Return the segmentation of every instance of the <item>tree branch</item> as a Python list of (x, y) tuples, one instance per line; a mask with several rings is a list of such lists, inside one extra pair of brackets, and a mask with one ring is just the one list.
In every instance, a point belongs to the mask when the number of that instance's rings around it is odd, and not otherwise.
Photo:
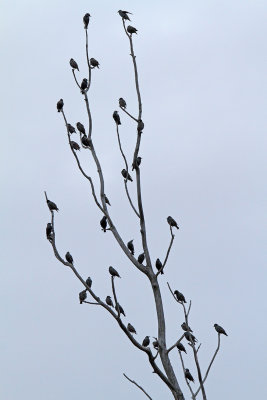
[(133, 116), (124, 108), (120, 106), (121, 110), (123, 111), (131, 118), (136, 122), (138, 123), (138, 119), (137, 119)]
[(185, 368), (183, 360), (183, 358), (180, 351), (178, 349), (178, 351), (180, 358), (184, 374), (185, 380), (190, 391), (192, 396), (192, 399), (195, 400), (196, 398), (196, 396), (195, 396), (190, 384), (189, 383), (185, 376)]
[(179, 338), (181, 339), (178, 339), (176, 343), (167, 350), (168, 353), (180, 343), (183, 338), (184, 338), (185, 334), (184, 334)]
[(153, 400), (143, 388), (138, 384), (134, 381), (129, 378), (125, 373), (123, 373), (124, 377), (129, 381), (138, 387), (150, 400)]
[(175, 236), (172, 231), (172, 227), (170, 226), (171, 239), (167, 252), (166, 256), (161, 268), (160, 269), (157, 273), (156, 276), (158, 276), (163, 270), (167, 262), (171, 248), (172, 247)]

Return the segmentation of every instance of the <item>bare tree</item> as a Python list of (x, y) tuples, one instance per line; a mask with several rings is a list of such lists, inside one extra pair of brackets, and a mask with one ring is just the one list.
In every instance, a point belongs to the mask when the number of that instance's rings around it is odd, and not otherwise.
[[(215, 328), (218, 334), (218, 346), (204, 375), (202, 372), (198, 356), (200, 346), (189, 325), (189, 316), (191, 308), (191, 303), (186, 307), (187, 302), (183, 294), (177, 290), (172, 290), (168, 284), (171, 293), (178, 306), (183, 308), (184, 316), (184, 321), (182, 325), (183, 333), (174, 344), (168, 347), (166, 341), (166, 331), (164, 311), (160, 285), (160, 276), (164, 272), (175, 237), (174, 230), (180, 228), (175, 220), (170, 216), (166, 220), (170, 231), (170, 242), (163, 263), (158, 258), (154, 267), (152, 263), (150, 252), (147, 241), (147, 234), (141, 188), (141, 159), (139, 153), (144, 125), (142, 118), (142, 103), (136, 58), (133, 43), (133, 37), (137, 32), (136, 28), (130, 25), (126, 26), (130, 12), (119, 10), (119, 14), (122, 21), (123, 30), (129, 43), (134, 72), (134, 78), (138, 103), (138, 110), (137, 115), (127, 110), (126, 100), (119, 98), (119, 109), (133, 120), (136, 126), (136, 140), (131, 167), (135, 174), (135, 179), (137, 198), (137, 206), (133, 202), (128, 189), (128, 183), (133, 181), (127, 158), (123, 150), (120, 138), (121, 121), (118, 111), (114, 111), (113, 116), (119, 147), (124, 164), (122, 175), (125, 189), (129, 204), (137, 218), (140, 229), (143, 251), (140, 255), (136, 257), (133, 241), (125, 242), (122, 238), (108, 208), (109, 202), (105, 192), (105, 182), (100, 161), (94, 146), (92, 124), (92, 118), (89, 100), (89, 94), (92, 78), (92, 69), (99, 68), (99, 62), (95, 59), (89, 57), (88, 38), (88, 28), (91, 14), (87, 13), (83, 18), (86, 41), (86, 55), (88, 70), (88, 76), (79, 84), (76, 73), (79, 69), (77, 62), (70, 58), (70, 64), (75, 82), (84, 99), (88, 116), (88, 129), (79, 121), (75, 127), (69, 123), (67, 116), (64, 110), (64, 102), (61, 98), (57, 104), (57, 110), (62, 116), (65, 124), (68, 143), (78, 168), (91, 187), (92, 195), (96, 205), (101, 211), (103, 215), (100, 221), (100, 225), (104, 232), (110, 231), (120, 247), (133, 266), (143, 274), (144, 278), (149, 280), (154, 297), (156, 310), (158, 331), (152, 348), (150, 344), (150, 337), (146, 336), (141, 342), (134, 337), (136, 331), (133, 325), (124, 323), (122, 317), (125, 313), (118, 301), (115, 285), (115, 280), (121, 276), (112, 266), (109, 269), (113, 299), (108, 295), (104, 301), (92, 288), (92, 280), (89, 276), (86, 280), (80, 275), (74, 263), (72, 255), (67, 251), (64, 259), (57, 249), (55, 225), (55, 211), (59, 211), (57, 205), (48, 198), (45, 191), (46, 200), (51, 214), (51, 222), (47, 223), (46, 236), (53, 249), (55, 256), (61, 263), (70, 268), (80, 281), (84, 288), (79, 294), (79, 302), (91, 305), (98, 305), (105, 309), (110, 316), (115, 319), (119, 327), (138, 350), (146, 354), (153, 371), (169, 389), (174, 399), (179, 400), (185, 400), (180, 384), (181, 378), (186, 380), (192, 399), (196, 399), (201, 392), (203, 400), (207, 399), (205, 384), (211, 367), (220, 347), (220, 334), (226, 334), (222, 327), (215, 324)], [(77, 153), (81, 148), (91, 153), (97, 169), (100, 187), (100, 194), (96, 193), (94, 181), (84, 170)], [(198, 388), (194, 389), (190, 382), (194, 382), (194, 378), (186, 366), (182, 353), (188, 354), (184, 346), (186, 342), (191, 350), (197, 372)], [(169, 355), (173, 349), (177, 349), (185, 377), (176, 376)], [(147, 397), (151, 399), (145, 389), (124, 374), (126, 378), (142, 391)], [(80, 145), (72, 139), (72, 134), (76, 131), (76, 127), (80, 137)], [(86, 300), (89, 294), (91, 301)]]

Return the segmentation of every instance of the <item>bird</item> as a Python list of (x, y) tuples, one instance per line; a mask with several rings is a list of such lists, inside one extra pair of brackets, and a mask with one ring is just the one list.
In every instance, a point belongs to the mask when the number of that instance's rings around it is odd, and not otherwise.
[(184, 346), (181, 342), (179, 342), (176, 347), (177, 347), (179, 351), (182, 351), (186, 353), (187, 354), (186, 350)]
[(47, 223), (46, 232), (46, 236), (48, 240), (51, 240), (53, 235), (53, 227), (51, 223)]
[(181, 325), (182, 329), (185, 331), (193, 332), (193, 330), (189, 327), (190, 326), (185, 323), (187, 322), (183, 322)]
[(177, 290), (176, 291), (175, 289), (174, 294), (179, 302), (182, 302), (187, 303), (183, 294)]
[(162, 270), (161, 271), (161, 274), (164, 274), (163, 270), (160, 269), (163, 267), (163, 266), (159, 258), (157, 258), (155, 265), (158, 271)]
[(85, 131), (84, 125), (82, 123), (78, 122), (77, 122), (76, 126), (77, 126), (78, 131), (83, 134), (86, 134)]
[(79, 293), (79, 296), (80, 304), (84, 303), (83, 302), (87, 297), (86, 289), (82, 291)]
[(127, 246), (130, 251), (133, 256), (134, 254), (134, 249), (133, 240), (130, 240), (127, 244)]
[(140, 119), (138, 122), (137, 128), (138, 132), (142, 132), (144, 128), (144, 124), (142, 120)]
[(129, 25), (127, 28), (127, 32), (131, 34), (135, 34), (133, 33), (137, 34), (137, 29), (132, 26)]
[(91, 288), (92, 284), (92, 280), (89, 276), (86, 280), (86, 284)]
[(92, 58), (90, 60), (90, 66), (94, 67), (93, 68), (97, 67), (99, 70), (99, 63), (96, 59)]
[(115, 307), (116, 311), (117, 311), (121, 312), (119, 313), (125, 316), (126, 318), (126, 315), (123, 309), (119, 303), (117, 303)]
[(119, 10), (118, 12), (120, 16), (121, 16), (123, 20), (127, 20), (131, 21), (128, 15), (126, 14), (133, 14), (127, 11)]
[(71, 57), (69, 64), (70, 62), (70, 66), (74, 69), (77, 69), (79, 72), (79, 68), (77, 62), (72, 58)]
[(101, 225), (103, 231), (106, 232), (107, 224), (107, 217), (104, 215), (100, 221), (100, 225)]
[(113, 302), (110, 296), (107, 296), (106, 299), (106, 304), (112, 307), (114, 307)]
[(159, 344), (157, 339), (156, 337), (154, 342), (153, 340), (153, 344), (152, 342), (154, 348), (157, 350), (159, 349)]
[(192, 341), (194, 344), (198, 341), (194, 335), (188, 331), (186, 331), (185, 334), (185, 338), (190, 342)]
[(58, 211), (59, 211), (58, 207), (57, 206), (55, 203), (47, 199), (47, 204), (50, 210), (51, 211), (55, 211), (53, 210)]
[(176, 221), (170, 216), (168, 216), (167, 219), (167, 221), (171, 228), (172, 227), (177, 227), (175, 228), (179, 229), (179, 226), (178, 226)]
[(64, 104), (63, 99), (60, 99), (57, 103), (57, 109), (59, 113), (63, 108)]
[(135, 160), (132, 165), (132, 170), (133, 170), (140, 166), (142, 158), (139, 156), (135, 159)]
[(189, 370), (189, 369), (186, 368), (185, 371), (185, 375), (186, 379), (190, 380), (190, 381), (194, 382), (194, 379)]
[(67, 125), (68, 131), (70, 134), (77, 132), (76, 131), (74, 127), (70, 124), (68, 123)]
[(86, 13), (83, 18), (84, 26), (85, 30), (86, 29), (88, 28), (89, 20), (91, 16), (89, 13)]
[(92, 143), (90, 139), (88, 139), (86, 135), (83, 135), (82, 139), (81, 140), (82, 143), (84, 147), (89, 148), (91, 147)]
[(128, 331), (132, 333), (137, 334), (137, 333), (134, 327), (129, 323), (128, 322), (127, 329)]
[(121, 278), (119, 274), (116, 270), (116, 269), (111, 266), (109, 268), (109, 272), (111, 276), (116, 277), (116, 276), (120, 278)]
[(145, 254), (143, 253), (141, 253), (138, 257), (138, 261), (141, 265), (142, 264), (145, 258)]
[(80, 147), (78, 143), (74, 141), (70, 141), (70, 146), (71, 144), (72, 149), (76, 150), (80, 150)]
[(120, 117), (118, 113), (118, 111), (114, 111), (113, 114), (113, 118), (115, 122), (117, 125), (121, 125)]
[(218, 333), (219, 334), (223, 334), (227, 336), (228, 336), (224, 329), (222, 327), (215, 323), (214, 325), (215, 329)]
[(81, 86), (81, 90), (82, 92), (86, 90), (88, 86), (88, 81), (85, 77), (82, 81)]
[(66, 259), (68, 263), (73, 264), (73, 257), (72, 256), (68, 251), (65, 256), (65, 260)]
[(142, 344), (142, 346), (146, 347), (150, 344), (150, 340), (149, 336), (146, 336), (143, 341)]
[(129, 173), (125, 170), (127, 169), (123, 169), (121, 172), (122, 176), (126, 179), (124, 180), (128, 180), (132, 182), (133, 180)]
[(125, 100), (123, 98), (119, 98), (119, 106), (123, 108), (126, 108), (127, 105)]
[(110, 207), (111, 205), (110, 203), (109, 200), (105, 194), (104, 197), (106, 204), (108, 204)]

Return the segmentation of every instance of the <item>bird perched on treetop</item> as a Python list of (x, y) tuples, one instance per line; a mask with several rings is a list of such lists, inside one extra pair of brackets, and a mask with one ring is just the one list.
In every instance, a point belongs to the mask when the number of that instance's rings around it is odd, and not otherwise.
[(57, 109), (59, 113), (63, 108), (64, 104), (63, 99), (60, 99), (57, 103)]
[(185, 337), (189, 342), (193, 341), (194, 344), (198, 341), (194, 335), (188, 331), (185, 332)]
[(76, 150), (80, 150), (80, 147), (78, 143), (74, 141), (70, 141), (70, 146), (71, 144), (72, 149)]
[(121, 173), (124, 178), (124, 179), (128, 180), (132, 182), (133, 180), (129, 173), (127, 173), (126, 169), (123, 169), (121, 172)]
[(188, 326), (190, 325), (187, 325), (184, 321), (182, 325), (181, 323), (181, 326), (184, 331), (188, 331), (193, 332), (193, 330)]
[(91, 288), (92, 284), (92, 280), (89, 276), (86, 280), (86, 284)]
[(53, 227), (51, 223), (47, 223), (46, 231), (46, 235), (48, 240), (52, 240), (53, 236)]
[(88, 13), (86, 13), (83, 18), (84, 26), (85, 29), (89, 28), (88, 27), (89, 22), (91, 15)]
[(86, 134), (85, 129), (83, 124), (79, 122), (78, 121), (76, 125), (78, 130), (78, 131), (83, 134)]
[(139, 155), (133, 163), (132, 166), (132, 170), (133, 170), (140, 166), (142, 158), (141, 158)]
[(149, 336), (146, 336), (143, 341), (142, 344), (142, 346), (146, 347), (150, 344), (150, 340)]
[(168, 224), (172, 227), (177, 227), (175, 228), (179, 229), (179, 226), (178, 226), (176, 221), (170, 216), (168, 216), (167, 219)]
[(66, 259), (68, 263), (73, 264), (73, 257), (72, 256), (68, 251), (65, 256)]
[(81, 86), (81, 90), (82, 92), (87, 89), (88, 85), (88, 81), (85, 77), (82, 81)]
[(71, 57), (69, 64), (70, 62), (70, 66), (74, 69), (77, 69), (79, 72), (79, 68), (77, 62), (72, 58)]
[(133, 33), (137, 34), (137, 29), (132, 26), (129, 25), (127, 28), (127, 32), (131, 34), (135, 34)]
[(86, 289), (82, 291), (79, 293), (79, 297), (80, 303), (81, 305), (86, 298), (87, 298), (87, 294)]
[(155, 265), (158, 271), (161, 270), (161, 272), (161, 274), (164, 274), (163, 269), (162, 271), (161, 269), (163, 265), (162, 264), (159, 258), (157, 258)]
[(138, 261), (141, 265), (142, 264), (145, 258), (145, 254), (143, 253), (141, 253), (138, 257)]
[(137, 334), (137, 333), (134, 327), (129, 323), (128, 322), (127, 329), (128, 331), (132, 333)]
[(58, 207), (57, 206), (55, 203), (47, 199), (47, 204), (50, 210), (51, 211), (55, 211), (53, 210), (58, 211), (59, 211)]
[(133, 14), (127, 11), (120, 10), (118, 11), (119, 15), (123, 18), (122, 19), (131, 21), (128, 15), (126, 14)]
[(117, 312), (119, 310), (121, 314), (125, 316), (126, 318), (126, 315), (123, 309), (119, 303), (117, 303), (117, 306), (116, 304), (115, 308)]
[(189, 369), (186, 368), (185, 371), (185, 375), (186, 379), (190, 380), (190, 381), (194, 382), (194, 378), (192, 376), (189, 370)]
[(110, 296), (107, 296), (106, 299), (106, 304), (112, 307), (114, 307), (113, 302)]
[(130, 240), (127, 244), (127, 246), (130, 251), (133, 256), (134, 254), (134, 249), (133, 240)]
[(125, 100), (123, 98), (119, 98), (119, 106), (123, 108), (126, 108), (127, 105)]
[(120, 278), (121, 278), (119, 274), (115, 269), (115, 267), (114, 269), (111, 265), (109, 268), (109, 272), (111, 276), (116, 277), (116, 276)]
[(94, 68), (97, 67), (99, 70), (99, 63), (96, 59), (92, 58), (90, 60), (90, 66)]
[(90, 139), (88, 139), (86, 135), (83, 135), (82, 139), (81, 140), (82, 143), (84, 147), (89, 148), (91, 147), (92, 143)]
[(103, 231), (106, 232), (107, 224), (107, 217), (104, 215), (100, 221), (100, 225), (101, 225)]
[(120, 117), (118, 113), (118, 111), (114, 111), (113, 114), (113, 118), (115, 122), (117, 125), (121, 125)]
[(76, 131), (74, 127), (70, 124), (68, 123), (67, 125), (68, 131), (70, 134), (77, 132)]
[(186, 302), (185, 298), (183, 294), (177, 290), (176, 291), (175, 289), (174, 294), (179, 302), (183, 302), (186, 303)]
[(215, 329), (219, 334), (223, 334), (227, 336), (228, 336), (224, 329), (220, 326), (218, 324), (214, 324)]
[(179, 351), (182, 351), (186, 353), (187, 354), (186, 350), (182, 343), (180, 342), (179, 342), (176, 347), (177, 347)]

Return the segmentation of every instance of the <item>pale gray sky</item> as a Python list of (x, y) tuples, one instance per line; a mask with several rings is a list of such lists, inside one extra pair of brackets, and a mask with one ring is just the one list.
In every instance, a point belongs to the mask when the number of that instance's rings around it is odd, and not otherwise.
[[(143, 276), (132, 268), (109, 233), (104, 235), (99, 226), (101, 215), (92, 200), (87, 182), (80, 176), (67, 144), (62, 116), (56, 112), (56, 103), (62, 96), (69, 123), (87, 122), (83, 100), (73, 81), (69, 60), (72, 56), (80, 66), (79, 80), (87, 75), (84, 47), (83, 15), (88, 11), (92, 16), (89, 32), (91, 56), (99, 60), (101, 69), (93, 72), (92, 90), (90, 94), (94, 125), (93, 138), (105, 172), (107, 193), (112, 205), (111, 212), (125, 241), (134, 238), (137, 253), (142, 252), (136, 217), (128, 206), (120, 173), (123, 163), (118, 150), (112, 113), (118, 106), (118, 97), (125, 97), (129, 109), (135, 114), (137, 105), (128, 44), (117, 9), (133, 11), (132, 24), (139, 30), (134, 42), (139, 71), (144, 110), (145, 129), (142, 142), (142, 181), (149, 242), (153, 259), (164, 257), (169, 241), (169, 232), (165, 217), (172, 215), (180, 225), (162, 283), (169, 346), (181, 335), (182, 312), (173, 301), (166, 287), (167, 280), (193, 302), (190, 324), (201, 343), (200, 360), (204, 371), (216, 346), (215, 321), (223, 326), (230, 336), (222, 338), (222, 348), (207, 381), (207, 398), (216, 400), (266, 398), (266, 263), (264, 257), (266, 250), (266, 1), (130, 1), (1, 1), (1, 89), (2, 167), (1, 278), (0, 301), (2, 324), (0, 332), (1, 360), (1, 379), (0, 398), (6, 400), (43, 400), (87, 398), (144, 399), (144, 395), (122, 377), (123, 371), (145, 387), (154, 400), (171, 398), (168, 391), (152, 372), (145, 356), (134, 349), (109, 316), (97, 307), (79, 306), (78, 293), (83, 288), (71, 273), (57, 262), (45, 237), (45, 227), (50, 218), (43, 194), (44, 189), (61, 210), (56, 217), (57, 246), (63, 255), (69, 249), (82, 276), (91, 275), (96, 293), (102, 298), (111, 293), (108, 266), (113, 265), (123, 277), (117, 284), (118, 296), (129, 320), (136, 328), (140, 342), (146, 335), (157, 336), (155, 313), (151, 290)], [(135, 127), (122, 115), (121, 135), (124, 148), (130, 161), (135, 138)], [(182, 375), (178, 355), (171, 356), (187, 400), (190, 396)], [(96, 179), (95, 166), (84, 150), (81, 157), (91, 175)], [(185, 356), (186, 365), (196, 378), (192, 357)]]

